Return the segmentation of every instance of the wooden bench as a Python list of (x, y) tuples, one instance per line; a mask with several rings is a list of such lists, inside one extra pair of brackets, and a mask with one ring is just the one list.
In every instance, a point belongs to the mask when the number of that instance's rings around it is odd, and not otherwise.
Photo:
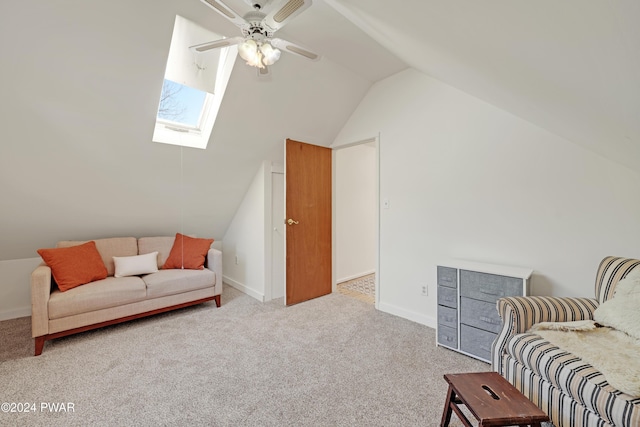
[(448, 393), (440, 426), (447, 427), (454, 411), (466, 427), (473, 427), (458, 405), (464, 405), (478, 421), (478, 427), (484, 427), (525, 426), (540, 427), (542, 422), (549, 421), (549, 417), (499, 374), (495, 372), (484, 372), (480, 373), (445, 374), (444, 378), (449, 384)]

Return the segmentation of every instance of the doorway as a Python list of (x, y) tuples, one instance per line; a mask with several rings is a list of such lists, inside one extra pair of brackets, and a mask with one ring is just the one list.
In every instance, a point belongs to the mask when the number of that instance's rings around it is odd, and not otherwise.
[(335, 291), (376, 305), (379, 298), (379, 286), (376, 276), (378, 261), (378, 195), (379, 191), (378, 178), (378, 138), (367, 140), (334, 149), (334, 163), (335, 167), (334, 182), (335, 205), (334, 214), (334, 239)]

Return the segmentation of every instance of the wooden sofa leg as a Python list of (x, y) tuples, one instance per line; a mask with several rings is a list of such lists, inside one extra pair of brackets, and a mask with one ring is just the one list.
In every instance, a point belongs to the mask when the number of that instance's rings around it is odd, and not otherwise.
[(214, 300), (216, 304), (217, 307), (220, 307), (221, 305), (221, 295), (216, 295), (214, 298)]
[(34, 356), (38, 356), (42, 353), (45, 341), (45, 337), (43, 336), (38, 336), (40, 337), (35, 337), (35, 352)]

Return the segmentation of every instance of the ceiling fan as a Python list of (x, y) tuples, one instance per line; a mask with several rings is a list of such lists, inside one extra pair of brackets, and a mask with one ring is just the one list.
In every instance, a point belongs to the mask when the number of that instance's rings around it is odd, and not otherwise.
[(312, 60), (319, 60), (319, 55), (297, 44), (278, 38), (274, 38), (273, 34), (310, 6), (313, 0), (245, 0), (254, 10), (241, 16), (220, 0), (199, 0), (240, 28), (242, 36), (221, 39), (191, 46), (190, 51), (202, 53), (215, 49), (234, 45), (238, 45), (238, 54), (251, 66), (257, 67), (259, 76), (269, 74), (268, 66), (274, 64), (280, 57), (281, 50)]

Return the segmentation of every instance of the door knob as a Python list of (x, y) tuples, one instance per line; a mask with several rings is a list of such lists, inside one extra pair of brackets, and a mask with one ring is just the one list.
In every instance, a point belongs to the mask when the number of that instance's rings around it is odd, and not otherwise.
[(296, 225), (299, 224), (299, 221), (296, 221), (290, 218), (291, 219), (286, 220), (286, 223), (290, 226), (296, 224)]

